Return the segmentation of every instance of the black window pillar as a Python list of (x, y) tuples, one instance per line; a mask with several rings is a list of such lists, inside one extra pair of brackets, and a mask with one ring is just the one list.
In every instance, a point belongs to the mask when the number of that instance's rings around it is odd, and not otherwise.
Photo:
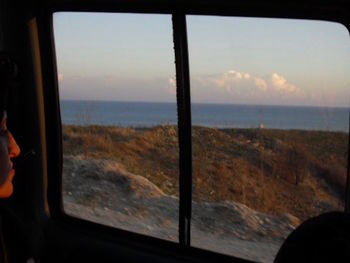
[(185, 14), (173, 14), (173, 29), (176, 71), (177, 95), (178, 129), (179, 133), (179, 152), (180, 180), (179, 209), (179, 243), (188, 247), (190, 244), (190, 232), (192, 192), (192, 157), (191, 134), (191, 113), (190, 90), (189, 64), (188, 59), (187, 33), (186, 26), (186, 18)]

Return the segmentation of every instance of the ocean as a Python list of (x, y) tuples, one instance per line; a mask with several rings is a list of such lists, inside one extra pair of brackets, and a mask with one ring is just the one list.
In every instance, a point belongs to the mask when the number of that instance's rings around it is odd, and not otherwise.
[[(283, 129), (318, 130), (331, 131), (339, 131), (348, 132), (349, 122), (349, 108), (312, 107), (296, 106), (282, 106), (248, 105), (208, 104), (192, 103), (192, 125), (222, 128), (256, 128), (262, 125), (264, 128)], [(61, 108), (62, 124), (92, 125), (90, 124), (111, 126), (134, 127), (150, 127), (158, 125), (173, 124), (177, 124), (177, 118), (176, 103), (142, 102), (88, 101), (84, 101), (63, 100), (60, 102)]]

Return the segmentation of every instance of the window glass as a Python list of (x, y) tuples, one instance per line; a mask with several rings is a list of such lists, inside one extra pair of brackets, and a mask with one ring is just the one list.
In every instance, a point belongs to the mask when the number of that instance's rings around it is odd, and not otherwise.
[(346, 182), (350, 86), (350, 48), (349, 35), (345, 27), (335, 23), (318, 21), (196, 16), (187, 16), (191, 78), (193, 165), (193, 199), (192, 204), (191, 245), (260, 262), (272, 262), (283, 241), (300, 223), (309, 218), (330, 211), (344, 210), (345, 180)]
[(70, 215), (103, 224), (172, 241), (178, 241), (178, 149), (175, 74), (171, 19), (171, 15), (83, 13), (55, 13), (54, 18), (54, 32), (57, 60), (61, 113), (63, 128), (63, 197), (64, 211)]

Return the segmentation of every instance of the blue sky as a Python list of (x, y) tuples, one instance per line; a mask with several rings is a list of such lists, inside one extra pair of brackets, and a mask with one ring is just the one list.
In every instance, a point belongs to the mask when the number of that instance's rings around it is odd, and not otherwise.
[[(347, 30), (340, 24), (319, 21), (205, 16), (187, 16), (192, 102), (247, 104), (349, 106), (350, 98), (350, 39)], [(171, 15), (128, 14), (56, 13), (54, 17), (54, 30), (59, 78), (60, 95), (62, 99), (137, 101), (175, 101), (175, 69), (172, 36)]]

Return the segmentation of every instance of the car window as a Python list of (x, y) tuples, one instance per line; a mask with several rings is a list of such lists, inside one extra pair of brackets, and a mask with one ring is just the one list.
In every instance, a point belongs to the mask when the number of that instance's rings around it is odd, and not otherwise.
[(54, 30), (63, 132), (63, 203), (65, 213), (83, 219), (118, 228), (172, 241), (178, 241), (178, 178), (179, 170), (174, 56), (171, 19), (170, 15), (88, 13), (55, 13), (54, 18)]
[[(205, 16), (186, 16), (190, 73), (190, 87), (191, 96), (192, 144), (185, 147), (192, 148), (192, 191), (191, 246), (261, 262), (272, 262), (283, 241), (300, 223), (311, 217), (330, 211), (343, 211), (347, 170), (350, 90), (350, 51), (348, 31), (340, 24), (330, 22), (303, 20)], [(179, 237), (179, 150), (177, 109), (184, 101), (177, 102), (173, 36), (171, 15), (84, 13), (54, 13), (54, 35), (56, 52), (62, 126), (63, 157), (62, 192), (64, 212), (72, 216), (117, 228), (177, 242)], [(184, 98), (178, 94), (179, 101)], [(176, 73), (183, 79), (181, 72)]]
[(193, 168), (193, 197), (192, 206), (191, 245), (260, 262), (272, 262), (283, 241), (300, 223), (309, 218), (330, 211), (343, 211), (347, 171), (350, 83), (350, 50), (349, 33), (342, 25), (329, 22), (302, 20), (202, 16), (187, 16), (189, 59), (191, 78)]

